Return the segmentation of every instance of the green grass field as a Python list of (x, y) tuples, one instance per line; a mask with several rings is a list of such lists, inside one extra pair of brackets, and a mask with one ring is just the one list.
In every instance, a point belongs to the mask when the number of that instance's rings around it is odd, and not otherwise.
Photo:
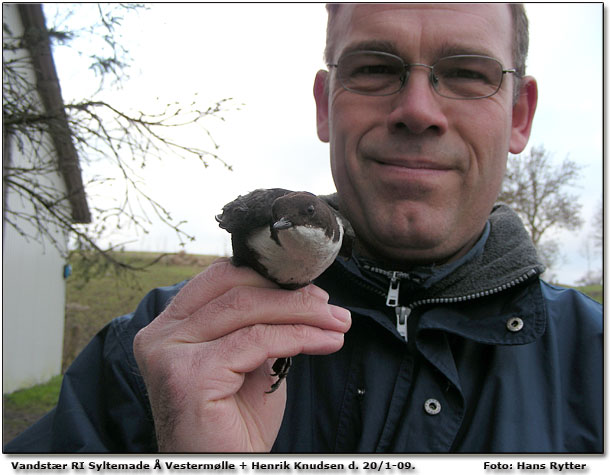
[[(165, 256), (159, 262), (144, 270), (118, 278), (111, 272), (93, 278), (87, 284), (79, 280), (79, 261), (73, 262), (73, 276), (68, 280), (66, 295), (66, 321), (64, 333), (63, 370), (65, 370), (76, 356), (94, 335), (113, 318), (133, 311), (145, 295), (153, 288), (175, 284), (192, 277), (203, 270), (218, 257), (179, 254)], [(135, 266), (147, 264), (159, 255), (147, 253), (127, 253), (126, 261)]]
[[(149, 290), (161, 286), (171, 285), (192, 277), (207, 267), (216, 258), (214, 256), (168, 255), (146, 270), (125, 278), (117, 279), (115, 275), (110, 273), (93, 278), (85, 285), (78, 279), (82, 270), (78, 261), (73, 262), (73, 276), (68, 280), (66, 295), (66, 317), (64, 339), (63, 369), (67, 368), (74, 358), (97, 332), (113, 318), (133, 311), (139, 302)], [(61, 382), (61, 375), (44, 384), (3, 396), (3, 443), (7, 442), (51, 409), (56, 403)], [(128, 253), (127, 257), (134, 264), (142, 264), (152, 261), (157, 255), (146, 253)], [(603, 292), (602, 285), (578, 288), (598, 301), (603, 303)]]

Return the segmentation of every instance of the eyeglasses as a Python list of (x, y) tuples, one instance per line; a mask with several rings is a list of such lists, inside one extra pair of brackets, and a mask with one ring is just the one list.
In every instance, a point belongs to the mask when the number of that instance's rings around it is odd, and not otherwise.
[(430, 70), (429, 79), (434, 90), (441, 96), (453, 99), (479, 99), (489, 97), (497, 93), (502, 84), (504, 74), (516, 73), (516, 69), (505, 69), (497, 59), (479, 55), (460, 55), (444, 57), (431, 66), (419, 63), (406, 64), (399, 56), (379, 51), (358, 51), (345, 54), (336, 64), (328, 64), (328, 67), (336, 67), (338, 79), (344, 89), (358, 94), (376, 96), (384, 96), (397, 93), (404, 87), (413, 67), (424, 67)]

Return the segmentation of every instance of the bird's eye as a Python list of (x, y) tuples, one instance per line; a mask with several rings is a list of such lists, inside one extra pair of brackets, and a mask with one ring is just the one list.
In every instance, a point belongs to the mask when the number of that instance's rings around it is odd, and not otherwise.
[(312, 204), (308, 206), (306, 211), (308, 215), (313, 215), (315, 212), (315, 206)]

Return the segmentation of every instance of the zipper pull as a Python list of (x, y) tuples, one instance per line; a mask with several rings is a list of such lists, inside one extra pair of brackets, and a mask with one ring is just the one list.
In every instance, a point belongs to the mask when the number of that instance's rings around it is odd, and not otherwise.
[(405, 342), (408, 341), (407, 330), (407, 320), (411, 312), (411, 308), (403, 306), (395, 308), (396, 316), (396, 323), (397, 329), (400, 335), (404, 338)]
[(400, 280), (396, 276), (397, 272), (393, 272), (392, 275), (386, 301), (386, 305), (390, 307), (398, 307), (399, 298)]

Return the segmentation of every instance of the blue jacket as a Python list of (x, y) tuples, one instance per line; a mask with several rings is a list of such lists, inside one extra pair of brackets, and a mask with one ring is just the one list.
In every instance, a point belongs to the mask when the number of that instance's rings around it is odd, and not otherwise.
[[(467, 452), (471, 453), (534, 452), (602, 453), (603, 449), (603, 374), (602, 313), (600, 304), (575, 291), (552, 286), (538, 279), (542, 269), (524, 230), (512, 212), (502, 207), (493, 212), (483, 237), (468, 255), (456, 264), (401, 273), (380, 269), (362, 259), (338, 260), (315, 282), (331, 294), (331, 302), (351, 309), (353, 322), (341, 350), (329, 356), (295, 356), (287, 381), (288, 399), (282, 426), (273, 449), (279, 452)], [(133, 313), (113, 320), (95, 337), (65, 373), (58, 407), (5, 447), (5, 452), (155, 452), (156, 446), (153, 421), (145, 389), (132, 352), (133, 336), (161, 312), (183, 284), (151, 291)]]

